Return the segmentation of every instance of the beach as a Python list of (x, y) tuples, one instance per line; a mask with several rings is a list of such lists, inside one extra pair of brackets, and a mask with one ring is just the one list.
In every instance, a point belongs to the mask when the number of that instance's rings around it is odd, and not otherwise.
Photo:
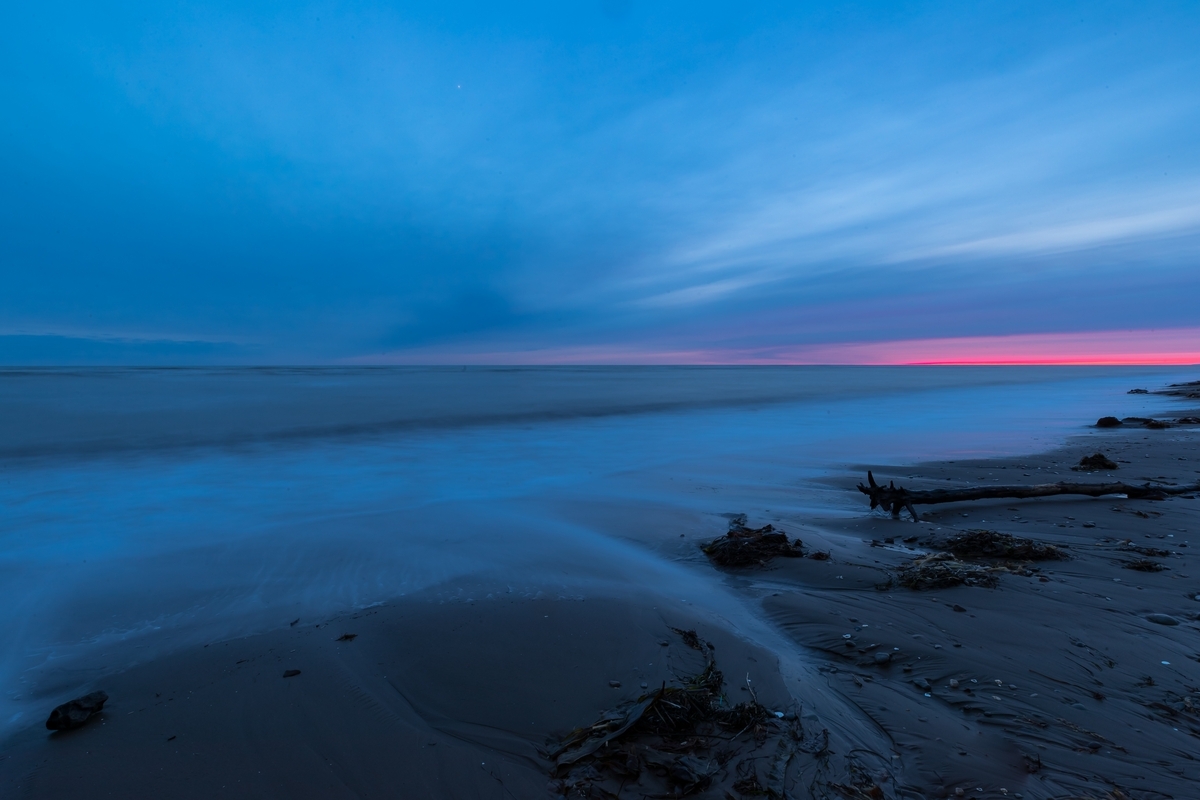
[[(669, 757), (691, 759), (672, 787), (699, 796), (749, 796), (753, 785), (793, 797), (1185, 797), (1196, 780), (1199, 585), (1189, 563), (1199, 521), (1197, 500), (1064, 497), (919, 507), (920, 524), (871, 511), (855, 486), (867, 472), (913, 489), (1107, 479), (1108, 471), (1071, 471), (1081, 458), (1101, 451), (1117, 463), (1113, 479), (1183, 484), (1200, 480), (1196, 426), (1093, 428), (1104, 413), (1174, 419), (1196, 414), (1186, 398), (1125, 394), (1133, 387), (1161, 388), (1171, 374), (1118, 371), (953, 379), (936, 389), (896, 390), (894, 378), (818, 400), (741, 378), (722, 395), (700, 384), (607, 400), (575, 387), (588, 407), (530, 431), (464, 422), (460, 409), (452, 436), (383, 414), (372, 421), (407, 437), (401, 449), (377, 438), (331, 447), (328, 430), (304, 457), (278, 443), (308, 425), (307, 411), (273, 422), (267, 454), (223, 415), (182, 443), (173, 424), (141, 431), (133, 454), (60, 458), (78, 442), (129, 441), (126, 429), (81, 422), (94, 436), (39, 437), (23, 427), (7, 458), (9, 542), (16, 542), (13, 519), (70, 541), (77, 523), (49, 518), (16, 480), (78, 498), (121, 465), (123, 484), (158, 480), (159, 510), (132, 496), (103, 509), (125, 532), (87, 541), (86, 554), (104, 562), (104, 580), (79, 564), (69, 574), (98, 594), (58, 592), (55, 636), (8, 627), (9, 722), (0, 752), (0, 787), (15, 797), (473, 797), (636, 796), (672, 788), (671, 771), (647, 761), (635, 777), (556, 767), (554, 752), (568, 734), (717, 665), (729, 705), (752, 701), (769, 716), (758, 735), (729, 731), (719, 746), (694, 742)], [(972, 530), (998, 531), (1060, 548), (1061, 560), (974, 559), (996, 585), (912, 590), (896, 583), (901, 566)], [(701, 551), (739, 514), (801, 540), (807, 556), (736, 569), (714, 566)], [(41, 724), (52, 706), (95, 688), (108, 692), (106, 709), (78, 730), (50, 734)], [(228, 528), (264, 512), (238, 492), (195, 489), (262, 475), (265, 462), (273, 481), (254, 484), (273, 509), (252, 544)], [(13, 591), (45, 580), (52, 550), (12, 546), (5, 567)], [(315, 467), (337, 458), (345, 490), (284, 502), (290, 493), (312, 494), (331, 474)], [(518, 398), (504, 413), (526, 426), (564, 406), (547, 401), (533, 413)], [(162, 536), (189, 521), (216, 535), (164, 545)], [(85, 600), (107, 592), (126, 599), (88, 616)], [(1141, 559), (1164, 567), (1154, 572), (1126, 568)], [(205, 436), (223, 443), (195, 454)]]

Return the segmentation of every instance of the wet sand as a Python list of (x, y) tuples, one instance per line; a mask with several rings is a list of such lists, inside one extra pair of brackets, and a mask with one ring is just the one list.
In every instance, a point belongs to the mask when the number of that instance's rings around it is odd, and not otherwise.
[[(806, 549), (830, 551), (831, 560), (778, 559), (765, 569), (714, 571), (714, 576), (755, 602), (805, 661), (799, 669), (784, 669), (776, 653), (746, 641), (724, 623), (654, 597), (528, 600), (499, 598), (440, 604), (416, 597), (330, 620), (303, 620), (270, 633), (192, 648), (107, 677), (96, 685), (112, 697), (103, 714), (75, 732), (50, 734), (38, 725), (5, 742), (0, 753), (0, 794), (6, 797), (547, 797), (560, 792), (542, 753), (551, 740), (656, 686), (696, 673), (695, 654), (680, 645), (668, 628), (694, 628), (711, 641), (735, 701), (743, 673), (751, 677), (762, 703), (831, 733), (830, 751), (794, 761), (789, 796), (934, 797), (1020, 798), (1184, 798), (1200, 783), (1200, 604), (1192, 554), (1200, 545), (1200, 500), (1181, 497), (1163, 501), (1062, 497), (922, 507), (922, 524), (867, 514), (847, 521), (786, 517), (776, 525), (804, 540)], [(1095, 478), (1068, 468), (1099, 449), (1120, 463), (1114, 478), (1185, 483), (1200, 479), (1199, 429), (1119, 429), (1074, 440), (1059, 450), (1026, 458), (871, 468), (912, 488)], [(966, 587), (921, 592), (885, 585), (898, 566), (927, 549), (920, 542), (980, 527), (1065, 547), (1070, 557), (1003, 574), (996, 589)], [(1146, 556), (1130, 546), (1154, 548), (1163, 572), (1130, 571), (1124, 563)], [(1151, 614), (1168, 614), (1178, 625), (1155, 624)], [(858, 474), (838, 482), (849, 492)], [(696, 545), (714, 532), (695, 531)], [(695, 795), (724, 797), (725, 788)]]

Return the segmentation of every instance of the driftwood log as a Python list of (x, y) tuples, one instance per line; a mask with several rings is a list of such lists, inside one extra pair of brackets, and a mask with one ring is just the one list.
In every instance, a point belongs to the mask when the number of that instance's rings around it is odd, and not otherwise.
[(1056, 483), (1020, 486), (992, 486), (957, 489), (908, 490), (891, 482), (886, 486), (877, 485), (872, 473), (868, 471), (868, 485), (858, 483), (858, 489), (870, 498), (871, 508), (881, 507), (895, 518), (899, 518), (901, 510), (907, 509), (915, 522), (920, 518), (913, 506), (990, 499), (1013, 498), (1023, 499), (1072, 494), (1096, 497), (1107, 495), (1123, 494), (1136, 499), (1163, 499), (1168, 496), (1190, 494), (1200, 492), (1200, 483), (1184, 486), (1167, 486), (1149, 483), (1134, 485), (1121, 482), (1091, 483), (1060, 482)]

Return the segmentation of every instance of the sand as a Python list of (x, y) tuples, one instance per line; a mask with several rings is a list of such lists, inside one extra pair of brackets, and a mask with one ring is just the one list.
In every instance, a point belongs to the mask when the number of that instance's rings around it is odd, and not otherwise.
[[(788, 796), (906, 798), (1042, 798), (1185, 798), (1200, 784), (1200, 578), (1193, 560), (1200, 547), (1200, 500), (1181, 497), (1159, 502), (1063, 497), (921, 508), (921, 524), (867, 513), (848, 521), (787, 517), (775, 525), (804, 539), (806, 549), (830, 551), (830, 560), (778, 559), (765, 568), (715, 570), (713, 576), (743, 593), (782, 636), (773, 646), (754, 645), (726, 623), (654, 596), (535, 600), (500, 597), (448, 604), (417, 596), (329, 620), (301, 620), (265, 634), (195, 647), (99, 680), (112, 699), (103, 713), (79, 730), (53, 734), (37, 726), (23, 730), (0, 748), (0, 795), (10, 797), (534, 798), (560, 794), (543, 754), (556, 738), (655, 687), (696, 673), (698, 661), (669, 628), (692, 628), (711, 641), (735, 701), (745, 673), (764, 705), (799, 720), (806, 731), (830, 730), (830, 751), (794, 760)], [(873, 467), (876, 475), (914, 488), (1106, 478), (1068, 470), (1098, 449), (1120, 463), (1113, 477), (1188, 482), (1200, 479), (1196, 427), (1118, 429), (1084, 436), (1053, 452), (1016, 459)], [(1003, 573), (996, 589), (965, 587), (919, 592), (888, 585), (897, 567), (929, 549), (920, 542), (981, 527), (1064, 547), (1070, 557)], [(1125, 563), (1148, 557), (1166, 567), (1160, 572), (1133, 571)], [(730, 797), (729, 780), (696, 796)], [(851, 492), (858, 472), (837, 483)], [(742, 743), (740, 755), (755, 755), (753, 742)], [(635, 783), (620, 796), (642, 797)], [(1168, 614), (1176, 626), (1150, 620)]]

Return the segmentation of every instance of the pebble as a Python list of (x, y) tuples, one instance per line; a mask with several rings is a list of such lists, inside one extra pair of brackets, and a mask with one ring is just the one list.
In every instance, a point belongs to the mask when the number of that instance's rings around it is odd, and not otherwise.
[(1179, 624), (1179, 621), (1173, 617), (1165, 614), (1155, 613), (1157, 614), (1151, 614), (1146, 617), (1147, 620), (1157, 624), (1169, 626), (1174, 626)]
[(914, 679), (913, 683), (919, 688), (924, 691), (928, 691), (931, 689), (931, 685), (927, 679), (923, 678), (917, 678), (919, 679)]
[(609, 686), (613, 688), (621, 688), (621, 681), (611, 680), (609, 682)]
[(951, 679), (949, 682), (950, 687), (953, 689), (957, 689), (959, 686), (959, 681), (956, 679)]
[(958, 604), (954, 604), (952, 607), (953, 611), (958, 612), (965, 612), (966, 610), (964, 607)]
[(288, 678), (297, 676), (301, 674), (301, 671), (297, 669), (289, 669), (284, 671), (283, 676), (284, 678)]
[(875, 653), (874, 658), (875, 663), (880, 665), (889, 663), (891, 659), (891, 654), (888, 652), (880, 651)]

